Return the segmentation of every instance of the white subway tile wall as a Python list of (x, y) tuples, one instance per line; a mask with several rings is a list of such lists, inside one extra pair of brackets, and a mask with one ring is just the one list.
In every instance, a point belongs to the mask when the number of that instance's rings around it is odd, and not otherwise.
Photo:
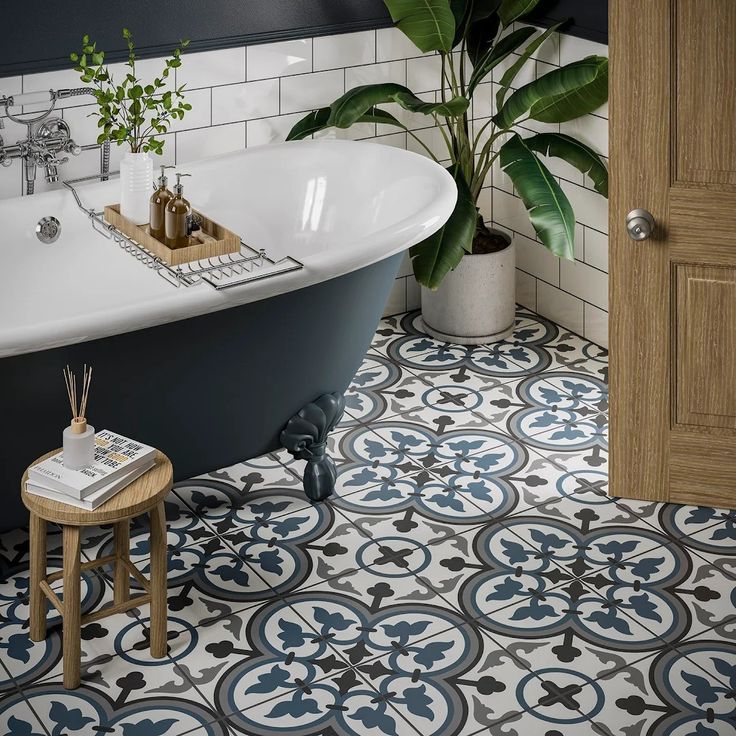
[[(175, 84), (186, 84), (193, 110), (168, 133), (162, 163), (177, 163), (283, 140), (291, 128), (308, 110), (327, 104), (352, 86), (388, 81), (406, 84), (424, 99), (435, 101), (439, 78), (439, 58), (433, 54), (422, 55), (400, 32), (392, 28), (189, 54), (176, 73)], [(550, 168), (573, 203), (577, 220), (574, 262), (560, 262), (541, 246), (508, 177), (495, 166), (480, 197), (479, 208), (488, 222), (517, 236), (517, 301), (598, 343), (607, 344), (607, 203), (575, 169), (551, 159)], [(554, 33), (515, 82), (520, 85), (562, 64), (590, 54), (608, 55), (606, 46)], [(575, 135), (606, 156), (608, 148), (607, 105), (586, 118), (559, 126), (542, 124), (528, 125), (529, 130), (556, 130)], [(69, 123), (75, 140), (82, 145), (95, 143), (98, 131), (89, 97), (79, 96), (62, 101), (60, 112)], [(77, 73), (64, 71), (0, 78), (0, 95), (79, 85)], [(425, 153), (425, 148), (412, 137), (390, 126), (361, 124), (350, 130), (328, 131), (325, 136), (368, 140)], [(420, 307), (420, 291), (406, 256), (385, 309), (388, 315)], [(406, 112), (395, 104), (384, 107), (397, 117), (443, 161), (448, 157), (444, 142), (427, 117)], [(497, 85), (487, 82), (478, 87), (473, 104), (474, 125), (483, 125), (494, 112)], [(22, 166), (18, 160), (9, 167), (0, 169), (0, 198), (23, 194)], [(100, 158), (91, 150), (65, 164), (62, 174), (66, 178), (95, 172)], [(22, 138), (26, 128), (6, 119), (2, 135), (6, 143)], [(152, 75), (160, 71), (161, 60), (141, 61), (141, 72)], [(492, 72), (495, 83), (515, 58), (511, 57)], [(112, 165), (116, 167), (124, 150), (113, 146)], [(39, 176), (36, 192), (59, 185), (46, 185)]]

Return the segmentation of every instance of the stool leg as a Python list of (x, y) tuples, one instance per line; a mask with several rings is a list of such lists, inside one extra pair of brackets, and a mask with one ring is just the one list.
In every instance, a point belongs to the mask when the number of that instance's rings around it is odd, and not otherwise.
[(29, 531), (30, 575), (30, 637), (32, 641), (40, 641), (46, 638), (46, 598), (40, 587), (40, 583), (46, 579), (46, 521), (35, 514), (31, 512)]
[(79, 686), (80, 682), (81, 654), (81, 582), (80, 559), (80, 527), (64, 525), (63, 530), (63, 682), (65, 688), (73, 689)]
[(114, 529), (115, 549), (116, 560), (114, 567), (114, 604), (120, 604), (125, 603), (129, 598), (129, 587), (130, 579), (129, 572), (124, 562), (129, 560), (130, 530), (128, 519), (115, 523)]
[(155, 658), (163, 658), (167, 653), (167, 544), (164, 502), (162, 502), (149, 512), (150, 520), (150, 579), (151, 605), (150, 626), (150, 646), (151, 656)]

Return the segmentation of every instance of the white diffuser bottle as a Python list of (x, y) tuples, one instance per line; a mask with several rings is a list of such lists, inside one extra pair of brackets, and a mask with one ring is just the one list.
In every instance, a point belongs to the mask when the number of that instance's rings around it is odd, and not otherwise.
[(149, 220), (149, 202), (153, 177), (153, 162), (148, 153), (139, 153), (127, 152), (120, 163), (120, 179), (121, 187), (120, 210), (122, 215), (138, 225), (146, 224)]
[(63, 430), (63, 461), (64, 467), (73, 470), (80, 470), (94, 464), (95, 452), (95, 428), (87, 423), (86, 414), (92, 375), (92, 368), (85, 365), (81, 385), (81, 396), (78, 397), (76, 376), (67, 365), (63, 371), (72, 417), (70, 425)]
[(64, 467), (74, 470), (80, 470), (94, 464), (95, 448), (95, 431), (94, 426), (87, 424), (85, 417), (75, 417), (69, 426), (63, 430), (63, 459)]

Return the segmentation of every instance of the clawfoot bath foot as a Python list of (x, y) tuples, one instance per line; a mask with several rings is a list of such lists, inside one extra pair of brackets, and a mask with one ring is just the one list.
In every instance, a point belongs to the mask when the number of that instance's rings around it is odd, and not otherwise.
[(280, 437), (282, 445), (297, 459), (302, 459), (307, 461), (303, 476), (304, 490), (308, 498), (313, 502), (322, 501), (331, 495), (334, 490), (337, 472), (334, 462), (325, 450), (329, 432), (338, 424), (344, 412), (345, 403), (343, 395), (339, 393), (326, 394), (308, 404), (289, 420)]

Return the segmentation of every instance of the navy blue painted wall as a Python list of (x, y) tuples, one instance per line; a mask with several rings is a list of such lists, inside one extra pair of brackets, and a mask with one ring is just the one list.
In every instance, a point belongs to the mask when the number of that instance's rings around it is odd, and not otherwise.
[[(125, 54), (119, 31), (124, 26), (131, 27), (142, 56), (159, 56), (169, 52), (180, 38), (192, 38), (192, 52), (286, 39), (384, 27), (391, 23), (382, 0), (205, 0), (119, 0), (101, 3), (88, 0), (66, 0), (62, 2), (28, 2), (24, 0), (5, 0), (3, 7), (4, 35), (0, 50), (0, 77), (69, 67), (68, 53), (78, 48), (81, 36), (86, 32), (99, 41), (99, 47), (109, 51), (110, 61), (120, 60)], [(607, 41), (607, 0), (542, 0), (534, 19), (545, 25), (567, 17), (573, 19), (566, 32), (596, 41)]]

